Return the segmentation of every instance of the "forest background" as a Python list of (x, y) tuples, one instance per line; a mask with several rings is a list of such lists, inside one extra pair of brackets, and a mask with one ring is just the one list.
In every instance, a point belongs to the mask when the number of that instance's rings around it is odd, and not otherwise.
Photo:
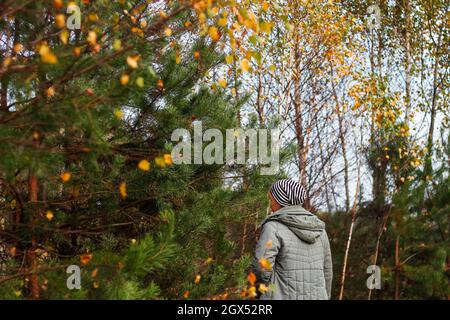
[[(271, 1), (247, 0), (113, 1), (5, 0), (0, 5), (0, 299), (250, 299), (268, 288), (255, 285), (249, 266), (255, 245), (257, 226), (266, 213), (268, 187), (277, 179), (289, 177), (303, 183), (309, 194), (305, 206), (326, 222), (332, 248), (334, 271), (332, 299), (450, 299), (449, 78), (450, 9), (446, 0), (331, 0)], [(173, 164), (171, 133), (178, 128), (192, 129), (195, 122), (202, 121), (204, 129), (280, 129), (280, 173), (272, 176), (260, 175), (260, 165)], [(366, 287), (367, 268), (373, 264), (381, 268), (381, 290), (371, 290)], [(81, 267), (81, 289), (68, 290), (66, 269), (70, 264)]]

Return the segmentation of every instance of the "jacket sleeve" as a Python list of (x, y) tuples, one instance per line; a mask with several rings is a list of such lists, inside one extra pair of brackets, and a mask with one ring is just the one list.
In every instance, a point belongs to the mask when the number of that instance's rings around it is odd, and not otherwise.
[[(253, 258), (252, 265), (252, 269), (258, 280), (259, 281), (267, 283), (270, 279), (273, 271), (273, 267), (275, 263), (277, 256), (281, 246), (280, 238), (278, 236), (276, 228), (276, 224), (272, 222), (268, 222), (263, 225), (261, 234), (258, 242), (256, 246), (255, 254)], [(265, 258), (270, 265), (266, 265), (262, 266), (260, 262), (262, 258)]]
[(324, 237), (324, 274), (326, 285), (326, 289), (328, 297), (329, 300), (331, 297), (332, 280), (333, 276), (333, 270), (331, 252), (328, 236), (327, 236), (326, 232), (324, 232), (325, 236)]

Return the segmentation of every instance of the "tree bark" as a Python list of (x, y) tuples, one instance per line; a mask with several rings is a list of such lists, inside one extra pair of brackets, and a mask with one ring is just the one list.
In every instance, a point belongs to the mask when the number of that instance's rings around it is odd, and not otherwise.
[[(26, 255), (28, 268), (30, 269), (30, 273), (28, 286), (30, 294), (30, 298), (34, 300), (39, 299), (40, 295), (38, 275), (34, 272), (37, 268), (38, 264), (37, 263), (36, 251), (37, 247), (37, 243), (34, 234), (31, 241), (31, 246), (28, 250)], [(35, 175), (30, 170), (29, 179), (29, 200), (32, 205), (37, 202), (38, 198), (38, 181)], [(31, 224), (34, 225), (35, 223), (35, 217), (31, 217)], [(33, 228), (31, 232), (34, 232)]]

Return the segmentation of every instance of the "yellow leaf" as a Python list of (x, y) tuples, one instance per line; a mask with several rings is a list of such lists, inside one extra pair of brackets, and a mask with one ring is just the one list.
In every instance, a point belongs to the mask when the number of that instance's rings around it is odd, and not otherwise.
[(95, 289), (99, 288), (99, 283), (95, 281), (94, 283), (93, 281), (93, 286)]
[(54, 215), (52, 211), (48, 210), (47, 209), (46, 216), (47, 220), (51, 221), (53, 219)]
[(138, 168), (144, 171), (149, 171), (150, 169), (150, 162), (144, 159), (145, 160), (141, 160), (138, 164)]
[(168, 27), (164, 30), (165, 35), (168, 37), (172, 35), (172, 29)]
[(173, 162), (171, 154), (164, 154), (164, 161), (166, 165), (170, 166), (174, 163)]
[(136, 33), (141, 37), (145, 36), (144, 35), (144, 33), (140, 28), (136, 27), (132, 27), (131, 30), (131, 32)]
[(130, 78), (129, 75), (125, 74), (123, 74), (120, 79), (120, 82), (122, 85), (126, 85), (129, 81)]
[(113, 43), (113, 49), (116, 50), (116, 51), (121, 49), (122, 48), (121, 41), (120, 39), (115, 39)]
[(261, 294), (263, 294), (268, 291), (268, 287), (264, 284), (260, 284), (258, 290)]
[(214, 7), (209, 11), (211, 11), (211, 15), (213, 15), (213, 16), (218, 14), (219, 10), (219, 9), (218, 7)]
[(226, 88), (227, 85), (227, 81), (224, 79), (219, 79), (218, 81), (219, 85), (223, 88)]
[(14, 44), (13, 49), (16, 54), (19, 54), (23, 49), (23, 45), (19, 43), (15, 43), (17, 44)]
[(195, 277), (194, 283), (197, 284), (199, 284), (200, 283), (201, 277), (202, 276), (198, 275)]
[(124, 182), (120, 183), (119, 187), (119, 191), (122, 198), (126, 198), (127, 196), (127, 189), (126, 184), (127, 183)]
[(272, 248), (273, 244), (272, 240), (268, 240), (266, 243), (266, 248)]
[(10, 57), (6, 57), (2, 62), (2, 65), (5, 67), (7, 67), (11, 64), (12, 60)]
[(64, 3), (63, 0), (53, 0), (53, 7), (56, 9), (60, 9), (64, 7)]
[(262, 257), (259, 261), (260, 266), (264, 269), (268, 270), (272, 270), (272, 266), (268, 260), (266, 258)]
[(276, 66), (275, 65), (271, 65), (269, 68), (270, 73), (271, 72), (274, 72), (276, 70)]
[(132, 56), (128, 56), (126, 62), (127, 60), (127, 63), (130, 67), (134, 69), (138, 68), (138, 62), (140, 58), (138, 55), (134, 55)]
[(247, 291), (248, 295), (251, 297), (255, 297), (257, 296), (256, 289), (254, 286), (251, 286)]
[(184, 292), (183, 296), (186, 300), (189, 296), (190, 292), (188, 290)]
[(81, 48), (77, 47), (75, 47), (74, 49), (73, 47), (72, 53), (73, 51), (73, 55), (77, 57), (80, 56), (81, 52)]
[(260, 30), (265, 33), (269, 34), (270, 33), (273, 26), (274, 25), (270, 22), (262, 22), (260, 25)]
[(61, 173), (60, 177), (61, 179), (64, 183), (69, 181), (71, 178), (71, 173), (69, 172), (64, 172), (62, 173)]
[(220, 18), (218, 21), (218, 25), (222, 27), (226, 27), (227, 25), (227, 19), (225, 18)]
[(59, 37), (61, 41), (63, 44), (67, 44), (69, 36), (69, 32), (67, 30), (63, 30), (60, 34)]
[(211, 26), (208, 31), (209, 35), (212, 40), (213, 41), (215, 42), (219, 40), (220, 38), (220, 34), (218, 30), (215, 26)]
[(123, 117), (123, 112), (119, 109), (115, 109), (114, 111), (114, 115), (117, 119), (121, 120)]
[(242, 59), (240, 63), (241, 68), (243, 72), (248, 72), (250, 68), (249, 61), (246, 59)]
[(232, 55), (227, 55), (225, 59), (228, 64), (232, 64), (234, 60), (234, 59)]
[(168, 17), (167, 13), (166, 13), (162, 10), (160, 10), (159, 13), (160, 17), (164, 19)]
[(262, 5), (262, 9), (265, 11), (267, 11), (268, 10), (270, 5), (269, 4), (267, 1), (264, 1)]
[(52, 64), (56, 64), (58, 61), (57, 57), (52, 53), (49, 47), (45, 44), (42, 44), (39, 49), (39, 53), (41, 57), (42, 62), (45, 63)]
[(87, 41), (88, 43), (93, 46), (97, 43), (97, 35), (95, 31), (90, 31), (88, 32)]
[(66, 22), (65, 21), (65, 15), (63, 14), (57, 14), (55, 17), (55, 22), (57, 26), (57, 27), (61, 29), (65, 27)]
[(97, 14), (92, 13), (88, 15), (88, 18), (90, 22), (94, 22), (98, 20), (99, 19)]
[(138, 77), (135, 82), (136, 82), (136, 85), (141, 88), (144, 87), (144, 79), (142, 77)]
[(209, 257), (208, 257), (205, 262), (207, 264), (209, 264), (213, 262), (213, 258)]
[(52, 86), (48, 88), (47, 88), (45, 93), (47, 97), (53, 97), (55, 94), (55, 90), (53, 86)]
[(176, 53), (175, 61), (176, 59), (176, 64), (180, 64), (181, 60), (180, 54), (178, 50)]
[(99, 270), (97, 269), (99, 268), (95, 268), (92, 272), (91, 274), (92, 278), (95, 278), (97, 275)]
[(156, 165), (161, 168), (163, 168), (167, 165), (166, 164), (163, 157), (156, 157), (154, 160)]
[(200, 52), (199, 51), (195, 51), (194, 54), (194, 59), (198, 60), (200, 57)]

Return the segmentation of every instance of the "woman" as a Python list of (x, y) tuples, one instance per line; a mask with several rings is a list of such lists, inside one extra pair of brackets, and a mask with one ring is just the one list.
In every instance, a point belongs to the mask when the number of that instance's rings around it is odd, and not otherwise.
[(261, 235), (258, 242), (252, 266), (253, 270), (259, 281), (269, 284), (269, 290), (261, 296), (261, 299), (292, 300), (321, 300), (330, 299), (332, 276), (332, 262), (329, 242), (325, 228), (325, 223), (301, 206), (306, 198), (306, 193), (301, 185), (291, 179), (284, 179), (276, 182), (272, 185), (268, 194), (270, 201), (270, 208), (272, 212), (261, 224), (262, 228)]

